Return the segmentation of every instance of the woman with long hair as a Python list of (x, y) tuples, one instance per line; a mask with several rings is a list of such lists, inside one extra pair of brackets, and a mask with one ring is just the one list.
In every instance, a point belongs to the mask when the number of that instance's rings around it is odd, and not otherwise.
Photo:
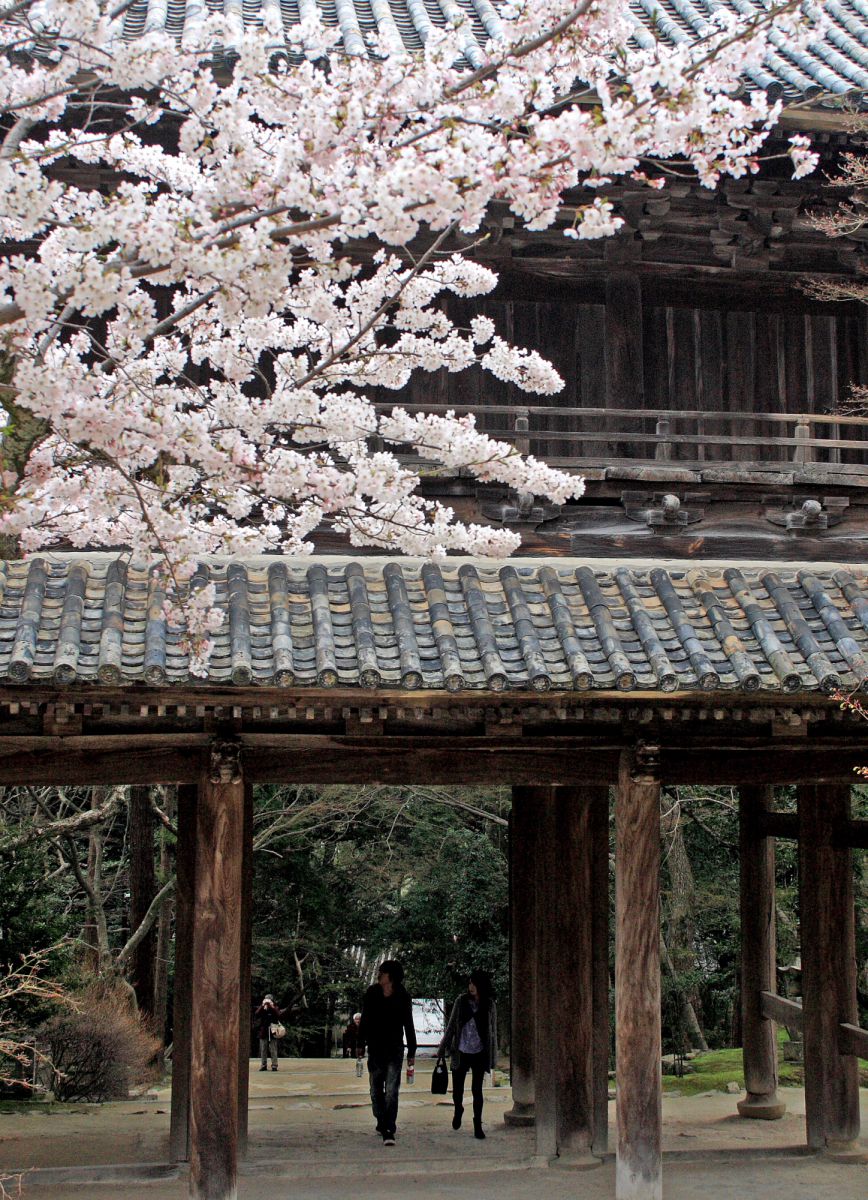
[(453, 1005), (443, 1038), (438, 1049), (438, 1057), (451, 1056), (454, 1113), (452, 1123), (453, 1130), (460, 1130), (464, 1109), (464, 1087), (467, 1074), (471, 1072), (471, 1089), (473, 1105), (473, 1128), (476, 1139), (486, 1138), (482, 1128), (483, 1096), (483, 1082), (485, 1074), (497, 1065), (497, 1013), (489, 975), (483, 970), (475, 970), (470, 973), (467, 990), (457, 997)]

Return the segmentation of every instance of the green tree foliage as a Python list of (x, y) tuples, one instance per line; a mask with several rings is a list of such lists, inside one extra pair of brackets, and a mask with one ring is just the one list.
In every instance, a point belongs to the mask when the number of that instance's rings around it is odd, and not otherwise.
[[(0, 853), (0, 978), (16, 971), (23, 959), (36, 952), (49, 951), (40, 961), (43, 976), (56, 978), (68, 974), (70, 956), (67, 949), (58, 948), (60, 943), (73, 932), (73, 923), (68, 912), (64, 892), (66, 881), (51, 873), (53, 865), (44, 846), (32, 845)], [(23, 1020), (36, 1021), (46, 1014), (43, 998), (24, 991), (6, 1000), (8, 1011)]]
[(403, 958), (409, 990), (417, 996), (450, 998), (465, 985), (467, 972), (476, 965), (490, 971), (500, 995), (508, 997), (507, 793), (492, 790), (456, 793), (427, 788), (334, 788), (321, 791), (262, 789), (256, 797), (259, 850), (255, 856), (254, 945), (254, 996), (270, 990), (287, 1010), (288, 1049), (314, 1054), (327, 1049), (330, 1029), (357, 1008), (379, 960), (390, 954)]

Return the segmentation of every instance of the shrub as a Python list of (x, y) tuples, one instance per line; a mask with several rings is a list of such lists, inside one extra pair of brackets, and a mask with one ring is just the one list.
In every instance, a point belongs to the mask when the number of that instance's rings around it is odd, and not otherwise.
[(156, 1056), (160, 1048), (160, 1041), (151, 1034), (143, 1019), (120, 989), (93, 984), (78, 997), (78, 1011), (64, 1011), (49, 1019), (41, 1028), (38, 1036), (45, 1045), (52, 1076), (50, 1089), (59, 1101), (99, 1101), (125, 1098), (133, 1087), (146, 1083), (154, 1077)]

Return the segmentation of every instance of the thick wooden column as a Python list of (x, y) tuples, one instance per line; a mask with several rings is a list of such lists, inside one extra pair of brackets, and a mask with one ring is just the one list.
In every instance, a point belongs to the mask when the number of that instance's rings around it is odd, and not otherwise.
[(561, 1014), (557, 1012), (555, 981), (558, 947), (556, 915), (560, 900), (560, 867), (557, 844), (556, 789), (552, 787), (533, 788), (537, 831), (534, 900), (536, 926), (535, 1011), (535, 1115), (536, 1153), (539, 1158), (549, 1160), (557, 1156), (558, 1148), (557, 1109), (558, 1056), (559, 1048), (553, 1031), (561, 1024)]
[(172, 1074), (170, 1125), (170, 1157), (173, 1162), (184, 1161), (189, 1158), (189, 1121), (191, 1056), (190, 1031), (192, 992), (192, 936), (195, 878), (197, 789), (195, 785), (178, 785), (177, 806), (176, 887), (175, 957), (173, 997)]
[(857, 1061), (854, 1055), (839, 1053), (839, 1023), (858, 1024), (856, 982), (854, 890), (851, 850), (838, 840), (850, 815), (850, 785), (800, 785), (798, 789), (800, 906), (800, 928), (804, 1021), (805, 1096), (808, 1146), (817, 1149), (848, 1150), (859, 1135), (860, 1124)]
[(533, 788), (514, 787), (512, 791), (512, 806), (510, 824), (510, 953), (511, 975), (511, 1084), (513, 1107), (503, 1116), (507, 1125), (526, 1126), (534, 1123), (534, 1107), (536, 923), (534, 900), (535, 889), (536, 819)]
[(242, 862), (241, 924), (240, 982), (239, 1064), (238, 1089), (239, 1121), (239, 1155), (243, 1157), (247, 1151), (252, 1014), (251, 997), (252, 908), (253, 896), (253, 841), (254, 797), (252, 784), (244, 783), (244, 798)]
[(610, 1037), (609, 1012), (609, 787), (595, 788), (590, 814), (592, 941), (593, 1009), (593, 1091), (592, 1150), (597, 1154), (604, 1154), (608, 1148), (608, 1076)]
[(240, 1018), (244, 818), (244, 788), (238, 743), (219, 741), (212, 746), (208, 770), (201, 777), (198, 794), (195, 905), (193, 917), (193, 988), (191, 1008), (191, 1104), (190, 1194), (193, 1200), (236, 1200), (239, 1120), (239, 1090), (238, 1075)]
[(773, 788), (763, 785), (743, 785), (740, 789), (740, 872), (742, 1041), (746, 1096), (737, 1106), (740, 1116), (770, 1120), (782, 1118), (787, 1107), (778, 1094), (777, 1025), (763, 1015), (761, 992), (776, 992), (775, 877), (775, 841), (763, 833), (762, 816), (773, 808)]
[(552, 961), (551, 984), (556, 1017), (549, 1034), (556, 1032), (555, 1085), (557, 1154), (562, 1157), (589, 1154), (593, 1140), (594, 1102), (594, 907), (593, 836), (594, 807), (599, 801), (600, 787), (557, 787), (555, 798), (555, 867), (558, 884), (557, 904), (550, 918), (554, 927), (556, 953)]
[(618, 1141), (616, 1163), (616, 1200), (662, 1200), (662, 1167), (661, 1144), (662, 1122), (660, 931), (660, 843), (659, 810), (660, 786), (653, 749), (639, 747), (636, 753), (626, 752), (622, 758), (616, 802), (616, 957), (615, 980), (617, 1108)]

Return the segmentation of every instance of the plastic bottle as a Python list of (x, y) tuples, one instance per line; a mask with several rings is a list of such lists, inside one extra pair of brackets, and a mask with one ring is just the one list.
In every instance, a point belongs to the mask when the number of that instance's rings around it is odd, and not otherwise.
[(356, 1062), (355, 1071), (357, 1078), (362, 1078), (363, 1074), (363, 1062), (362, 1058), (357, 1058)]
[(415, 1080), (415, 1064), (408, 1064), (406, 1070), (406, 1082), (408, 1086), (414, 1084)]

